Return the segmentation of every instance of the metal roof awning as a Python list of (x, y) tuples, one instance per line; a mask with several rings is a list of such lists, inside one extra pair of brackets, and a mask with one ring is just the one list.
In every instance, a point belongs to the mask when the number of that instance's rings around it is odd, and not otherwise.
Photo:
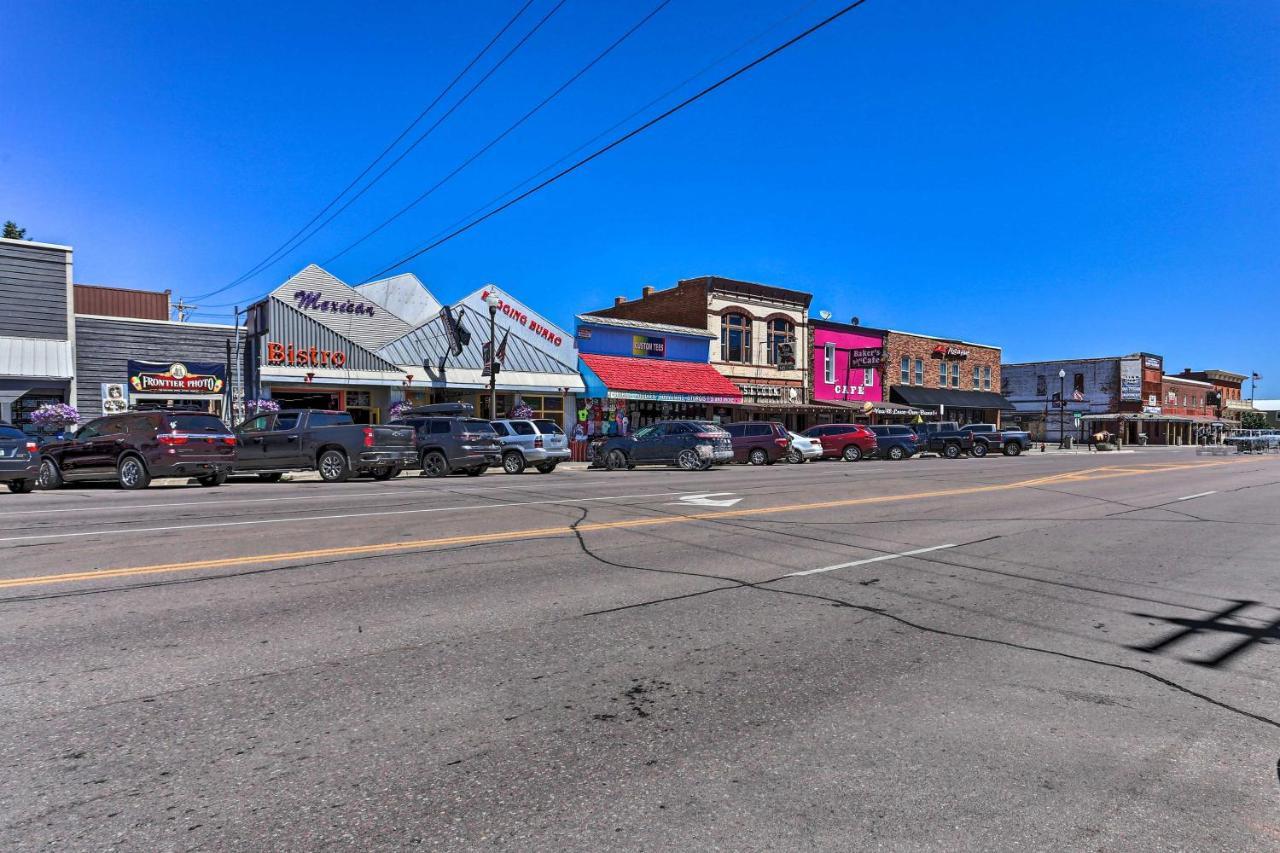
[(74, 374), (74, 360), (70, 341), (0, 336), (0, 376), (7, 376), (40, 379), (71, 379)]
[(893, 386), (890, 393), (896, 402), (919, 407), (937, 408), (940, 404), (947, 408), (961, 408), (994, 409), (1006, 411), (1016, 411), (1015, 407), (1001, 395), (994, 392), (931, 388), (915, 386)]

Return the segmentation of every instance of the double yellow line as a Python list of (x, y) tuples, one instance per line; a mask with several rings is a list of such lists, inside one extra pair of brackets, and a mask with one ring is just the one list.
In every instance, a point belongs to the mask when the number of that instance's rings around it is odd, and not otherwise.
[(1169, 465), (1101, 467), (1002, 484), (963, 487), (902, 494), (843, 499), (755, 508), (747, 508), (682, 515), (670, 515), (584, 524), (573, 527), (567, 525), (386, 543), (251, 555), (225, 558), (54, 574), (0, 580), (1, 589), (236, 567), (281, 562), (303, 562), (320, 559), (356, 557), (455, 546), (562, 536), (610, 530), (651, 527), (700, 521), (829, 509), (1030, 488), (1057, 482), (1075, 482), (1222, 466), (1250, 460), (1225, 460)]

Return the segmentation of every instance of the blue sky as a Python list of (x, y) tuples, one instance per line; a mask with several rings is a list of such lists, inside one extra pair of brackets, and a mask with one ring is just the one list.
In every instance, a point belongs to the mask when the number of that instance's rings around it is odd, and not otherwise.
[[(872, 0), (836, 23), (585, 169), (407, 266), (445, 301), (494, 281), (557, 321), (683, 277), (713, 273), (811, 291), (837, 318), (1003, 345), (1006, 360), (1115, 354), (1141, 349), (1165, 354), (1167, 368), (1218, 367), (1266, 374), (1258, 396), (1280, 396), (1280, 350), (1274, 343), (1280, 308), (1280, 53), (1280, 5), (1263, 1), (957, 4)], [(407, 124), (518, 7), (514, 0), (455, 3), (28, 3), (0, 0), (0, 219), (17, 219), (35, 239), (74, 245), (77, 281), (200, 294), (239, 277), (305, 223)], [(841, 6), (838, 2), (672, 1), (651, 22), (535, 118), (408, 215), (328, 267), (345, 280), (362, 280), (779, 19), (794, 16), (697, 82), (704, 83)], [(329, 258), (437, 180), (562, 82), (657, 3), (569, 1), (480, 91), (363, 198), (297, 252), (207, 305), (248, 301), (307, 264)], [(550, 9), (553, 0), (536, 0), (505, 45)], [(231, 309), (209, 307), (195, 319), (223, 320)]]

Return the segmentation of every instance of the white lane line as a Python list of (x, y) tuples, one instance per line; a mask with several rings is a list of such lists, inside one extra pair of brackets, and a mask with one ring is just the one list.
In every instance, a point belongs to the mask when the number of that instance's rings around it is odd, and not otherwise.
[(786, 576), (805, 576), (885, 561), (897, 559), (950, 548), (957, 547), (955, 543), (929, 547), (893, 554), (887, 554), (871, 558), (834, 565), (815, 569), (795, 572)]
[(1185, 501), (1211, 495), (1217, 493), (1217, 490), (1205, 491), (1207, 492), (1198, 493), (1178, 498), (1177, 501)]
[(687, 493), (677, 492), (619, 495), (585, 498), (567, 498), (554, 500), (494, 503), (469, 506), (450, 506), (385, 512), (381, 511), (314, 516), (282, 518), (167, 526), (144, 528), (130, 528), (20, 536), (0, 538), (0, 543), (36, 540), (48, 540), (101, 535), (121, 536), (133, 534), (285, 523), (299, 523), (367, 517), (384, 517), (401, 515), (484, 510), (528, 506), (566, 504), (614, 500), (678, 496)]

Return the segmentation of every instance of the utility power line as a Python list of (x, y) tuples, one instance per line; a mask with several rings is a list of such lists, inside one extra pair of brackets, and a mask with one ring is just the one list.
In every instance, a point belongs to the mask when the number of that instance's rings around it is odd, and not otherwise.
[(377, 233), (416, 206), (500, 142), (562, 93), (637, 31), (669, 4), (671, 0), (662, 0), (653, 9), (546, 97), (507, 128), (408, 204), (367, 233), (321, 263), (326, 265), (341, 257)]
[(694, 103), (835, 21), (863, 4), (868, 0), (855, 0), (829, 16), (663, 112), (605, 145), (526, 191), (453, 231), (404, 257), (370, 276), (370, 280), (381, 276), (465, 233), (485, 221), (556, 182)]
[(535, 0), (527, 1), (431, 102), (358, 176), (292, 237), (249, 271), (231, 282), (196, 298), (206, 298), (223, 292), (255, 276), (299, 247), (322, 229), (377, 183), (463, 104), (537, 32), (568, 0), (561, 0), (457, 101), (387, 166), (336, 211), (307, 234), (298, 239), (305, 232), (371, 171), (443, 99), (517, 21)]

